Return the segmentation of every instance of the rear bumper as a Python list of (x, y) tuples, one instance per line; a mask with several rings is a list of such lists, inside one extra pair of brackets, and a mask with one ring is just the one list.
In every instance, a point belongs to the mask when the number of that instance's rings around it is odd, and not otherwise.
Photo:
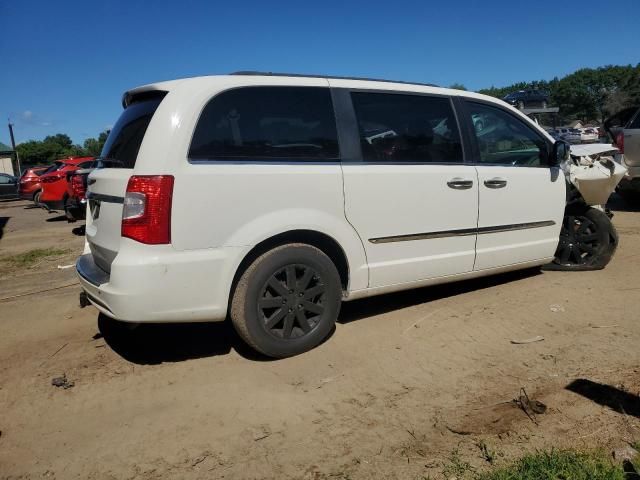
[(40, 190), (38, 189), (28, 189), (30, 190), (23, 189), (19, 189), (18, 194), (20, 199), (29, 200), (33, 200), (35, 193)]
[(64, 209), (67, 217), (69, 221), (83, 220), (86, 216), (86, 201), (84, 200), (79, 201), (75, 198), (70, 197), (66, 201)]
[(40, 205), (50, 211), (63, 211), (65, 207), (65, 202), (62, 200), (44, 200), (40, 199)]
[(109, 317), (126, 322), (146, 323), (221, 321), (226, 318), (232, 278), (238, 265), (248, 249), (241, 247), (233, 247), (177, 252), (170, 246), (150, 246), (124, 239), (121, 241), (131, 247), (120, 251), (111, 265), (111, 272), (106, 272), (95, 264), (92, 254), (84, 254), (77, 260), (76, 269), (80, 283), (89, 300), (96, 308)]
[(629, 165), (623, 155), (618, 154), (615, 159), (628, 169), (626, 173), (618, 185), (618, 189), (623, 190), (629, 190), (640, 191), (640, 166), (633, 166)]

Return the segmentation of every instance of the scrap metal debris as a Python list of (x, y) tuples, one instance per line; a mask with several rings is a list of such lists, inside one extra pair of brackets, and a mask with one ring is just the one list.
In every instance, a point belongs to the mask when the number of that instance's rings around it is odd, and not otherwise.
[(538, 335), (534, 337), (525, 339), (517, 340), (519, 339), (512, 339), (511, 342), (513, 344), (526, 344), (538, 342), (544, 340), (543, 336)]
[(64, 374), (60, 377), (56, 377), (52, 379), (51, 384), (56, 387), (60, 387), (64, 389), (68, 389), (74, 387), (75, 383), (73, 381), (69, 381), (66, 376), (66, 374)]
[(534, 399), (530, 399), (524, 387), (520, 389), (520, 393), (518, 397), (513, 400), (513, 401), (519, 408), (523, 410), (528, 417), (534, 424), (538, 425), (538, 423), (536, 415), (545, 413), (548, 407), (543, 403), (539, 401)]

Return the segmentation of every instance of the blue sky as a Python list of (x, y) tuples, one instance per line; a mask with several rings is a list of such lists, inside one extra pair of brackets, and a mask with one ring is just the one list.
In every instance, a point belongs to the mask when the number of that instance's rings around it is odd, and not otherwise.
[(541, 0), (525, 2), (499, 0), (387, 1), (239, 1), (63, 1), (0, 0), (1, 35), (0, 47), (0, 141), (8, 144), (7, 116), (15, 123), (17, 142), (42, 138), (50, 133), (68, 133), (77, 144), (113, 124), (121, 111), (120, 100), (125, 89), (154, 81), (239, 70), (261, 70), (373, 77), (434, 83), (445, 86), (459, 81), (471, 89), (565, 75), (579, 68), (615, 64), (635, 64), (640, 62), (640, 0), (617, 0), (613, 6), (601, 1), (564, 2)]

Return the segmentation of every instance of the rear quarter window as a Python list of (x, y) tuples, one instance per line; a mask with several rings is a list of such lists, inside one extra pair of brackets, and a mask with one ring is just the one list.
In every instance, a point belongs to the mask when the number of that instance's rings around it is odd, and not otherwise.
[(335, 118), (329, 88), (319, 87), (244, 87), (225, 91), (214, 97), (204, 108), (195, 129), (189, 152), (190, 159), (194, 161), (235, 159), (242, 160), (266, 160), (285, 159), (298, 161), (335, 160), (339, 158), (339, 151)]

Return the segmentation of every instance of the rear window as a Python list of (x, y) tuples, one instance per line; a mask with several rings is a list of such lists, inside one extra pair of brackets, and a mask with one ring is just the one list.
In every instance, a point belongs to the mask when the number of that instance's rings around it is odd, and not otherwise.
[(334, 113), (329, 89), (320, 87), (244, 87), (223, 92), (215, 97), (205, 106), (195, 129), (188, 156), (194, 160), (205, 160), (246, 159), (253, 160), (286, 159), (305, 161), (339, 159), (339, 151)]
[(53, 172), (58, 170), (65, 165), (61, 162), (55, 162), (51, 165), (45, 170), (38, 175), (41, 175)]
[(126, 108), (110, 132), (101, 154), (101, 158), (109, 161), (108, 166), (123, 168), (134, 168), (139, 150), (147, 128), (154, 114), (163, 98), (159, 97), (133, 103)]

